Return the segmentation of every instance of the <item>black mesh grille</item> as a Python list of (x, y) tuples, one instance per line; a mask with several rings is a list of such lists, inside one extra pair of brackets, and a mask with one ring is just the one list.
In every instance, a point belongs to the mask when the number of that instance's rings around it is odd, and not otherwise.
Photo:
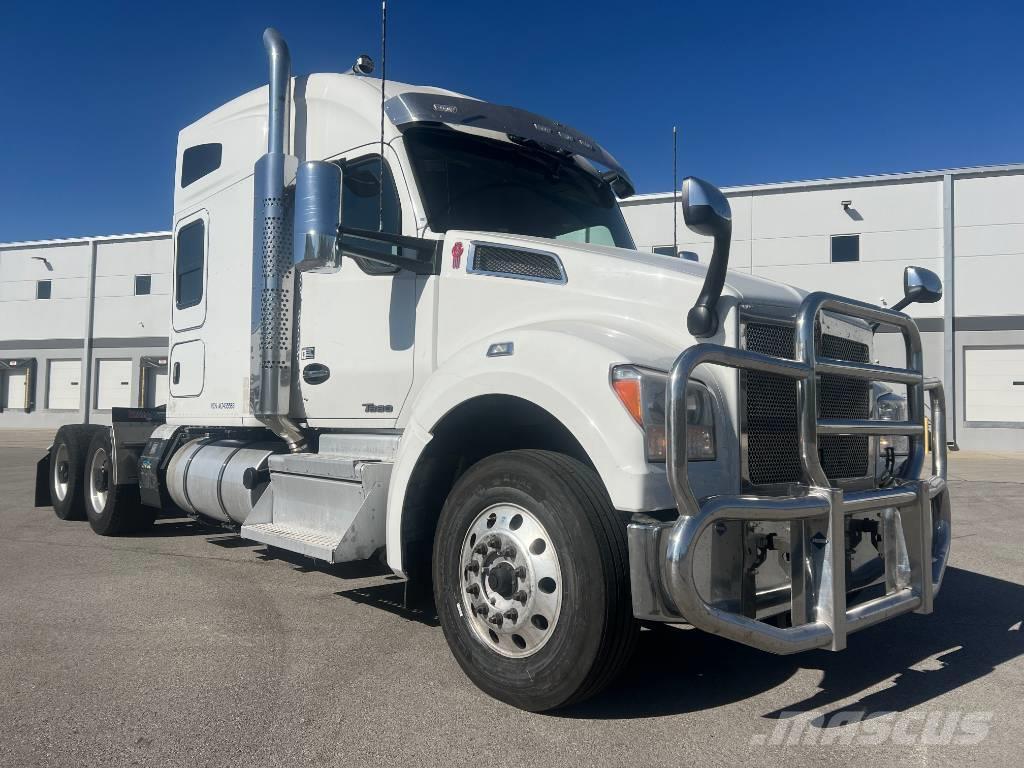
[(480, 245), (475, 248), (473, 271), (496, 273), (519, 277), (524, 277), (562, 282), (563, 278), (558, 261), (550, 255), (510, 248), (487, 245)]
[[(849, 419), (865, 419), (870, 417), (870, 383), (848, 377), (829, 375), (821, 375), (818, 384), (818, 412), (820, 418)], [(819, 438), (819, 450), (822, 467), (828, 478), (844, 478), (863, 477), (868, 474), (869, 437), (861, 435), (824, 435)], [(853, 362), (869, 363), (869, 348), (865, 344), (828, 334), (816, 334), (816, 350), (821, 356)]]
[[(796, 385), (790, 378), (754, 371), (741, 371), (741, 383), (746, 396), (747, 458), (749, 480), (755, 484), (798, 482), (802, 478), (798, 448), (798, 425)], [(818, 388), (818, 418), (868, 418), (870, 406), (870, 383), (841, 376), (821, 375)], [(861, 477), (868, 476), (868, 438), (864, 436), (828, 436), (819, 438), (819, 451), (822, 468), (830, 479)], [(788, 359), (794, 359), (794, 328), (787, 326), (750, 322), (746, 327), (746, 349)], [(823, 334), (816, 328), (816, 350), (821, 356), (854, 362), (869, 362), (869, 348), (865, 344), (829, 334)]]

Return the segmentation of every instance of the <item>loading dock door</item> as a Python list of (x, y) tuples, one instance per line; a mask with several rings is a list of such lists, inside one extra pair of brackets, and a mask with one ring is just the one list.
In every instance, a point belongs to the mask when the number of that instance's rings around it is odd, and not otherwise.
[(101, 410), (109, 410), (113, 407), (131, 407), (131, 382), (132, 360), (97, 360), (96, 409)]
[(149, 367), (145, 369), (145, 398), (144, 407), (151, 408), (166, 404), (168, 391), (167, 369), (165, 365), (160, 367)]
[(1024, 423), (1024, 348), (1017, 347), (999, 348), (969, 348), (965, 350), (965, 420), (971, 422)]
[(17, 410), (26, 408), (26, 394), (25, 389), (27, 374), (26, 370), (10, 370), (5, 372), (4, 377), (3, 410)]
[(47, 391), (47, 408), (57, 410), (78, 410), (80, 406), (81, 380), (81, 360), (54, 360), (49, 362), (49, 371)]

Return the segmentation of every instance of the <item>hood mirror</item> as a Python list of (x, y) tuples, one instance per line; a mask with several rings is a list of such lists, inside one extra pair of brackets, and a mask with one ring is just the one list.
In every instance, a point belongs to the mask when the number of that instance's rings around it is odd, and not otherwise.
[(918, 266), (908, 266), (904, 272), (904, 295), (908, 303), (934, 303), (941, 299), (943, 292), (941, 279), (932, 271)]
[(941, 279), (933, 271), (917, 266), (907, 266), (904, 272), (904, 297), (891, 308), (898, 311), (913, 303), (933, 303), (942, 299), (943, 291)]
[(681, 203), (684, 220), (690, 229), (702, 235), (715, 237), (724, 232), (731, 232), (731, 208), (725, 195), (714, 185), (696, 177), (687, 177), (683, 182)]
[(683, 181), (681, 206), (685, 223), (693, 232), (714, 238), (713, 251), (701, 293), (687, 316), (687, 330), (696, 338), (707, 338), (714, 335), (718, 328), (718, 319), (715, 308), (723, 289), (728, 265), (731, 240), (731, 208), (725, 195), (711, 183), (695, 177), (688, 177)]

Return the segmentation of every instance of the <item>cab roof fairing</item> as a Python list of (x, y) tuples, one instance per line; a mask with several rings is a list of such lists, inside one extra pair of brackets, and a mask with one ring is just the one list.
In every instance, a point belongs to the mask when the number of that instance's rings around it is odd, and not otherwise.
[(607, 168), (613, 175), (609, 180), (619, 199), (634, 195), (635, 189), (626, 171), (609, 152), (590, 137), (560, 122), (517, 108), (493, 104), (475, 99), (418, 92), (404, 92), (386, 99), (384, 106), (385, 113), (394, 126), (400, 129), (415, 123), (439, 123), (450, 126), (491, 131), (534, 142), (542, 147), (569, 154)]

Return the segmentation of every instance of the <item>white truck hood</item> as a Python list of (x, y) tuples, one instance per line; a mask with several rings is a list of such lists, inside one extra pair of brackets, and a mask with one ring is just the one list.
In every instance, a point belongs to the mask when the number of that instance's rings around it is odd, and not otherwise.
[[(705, 278), (706, 265), (627, 249), (497, 233), (449, 231), (445, 238), (444, 261), (440, 291), (439, 359), (485, 339), (499, 340), (502, 333), (514, 339), (514, 328), (559, 328), (581, 341), (587, 340), (615, 350), (618, 358), (666, 369), (680, 352), (696, 342), (686, 329), (686, 316), (700, 292)], [(518, 275), (479, 271), (469, 267), (454, 267), (450, 255), (460, 242), (465, 249), (494, 245), (555, 254), (561, 262), (565, 275), (564, 284), (510, 278)], [(781, 312), (796, 311), (806, 293), (792, 287), (733, 271), (728, 273), (723, 296), (717, 308), (721, 322), (712, 342), (735, 346), (738, 326), (728, 319), (738, 304), (777, 307)]]
[[(528, 248), (553, 252), (560, 257), (566, 270), (568, 286), (594, 293), (608, 293), (609, 297), (619, 300), (633, 298), (646, 302), (660, 303), (668, 300), (685, 314), (699, 293), (705, 278), (708, 265), (647, 252), (613, 247), (507, 234), (466, 233), (467, 238), (512, 244), (518, 243)], [(727, 274), (723, 295), (742, 303), (765, 304), (797, 308), (807, 292), (791, 286), (730, 269)]]

